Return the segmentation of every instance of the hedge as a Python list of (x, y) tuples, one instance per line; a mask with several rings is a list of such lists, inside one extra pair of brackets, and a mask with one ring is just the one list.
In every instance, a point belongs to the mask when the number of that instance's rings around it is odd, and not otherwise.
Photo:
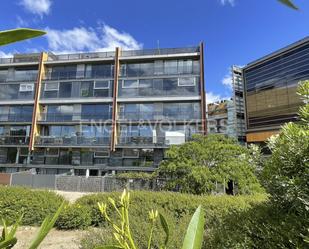
[(28, 188), (18, 187), (10, 187), (0, 186), (0, 218), (4, 218), (9, 222), (13, 222), (23, 213), (24, 215), (22, 221), (22, 225), (40, 225), (46, 216), (49, 215), (54, 214), (63, 201), (62, 197), (51, 191), (43, 190), (33, 190)]

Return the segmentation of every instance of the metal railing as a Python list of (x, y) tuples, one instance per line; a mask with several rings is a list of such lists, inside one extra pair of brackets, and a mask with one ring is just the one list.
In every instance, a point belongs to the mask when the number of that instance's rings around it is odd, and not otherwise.
[(115, 56), (115, 52), (113, 51), (111, 52), (100, 52), (86, 53), (82, 53), (64, 54), (56, 55), (52, 53), (49, 53), (48, 56), (48, 61), (58, 61), (77, 60), (89, 59), (104, 58), (112, 58)]
[(16, 63), (33, 62), (39, 62), (39, 55), (29, 55), (27, 56), (26, 54), (22, 56), (16, 56), (8, 58), (0, 58), (0, 64), (7, 64)]
[[(121, 57), (141, 56), (154, 55), (167, 55), (176, 54), (191, 53), (195, 53), (199, 52), (199, 46), (194, 46), (196, 47), (174, 48), (150, 49), (136, 50), (125, 50), (121, 52)], [(86, 53), (82, 53), (64, 54), (56, 55), (52, 53), (49, 53), (48, 57), (48, 61), (57, 61), (78, 60), (88, 59), (103, 58), (111, 58), (111, 59), (115, 56), (115, 52), (114, 51), (110, 51), (108, 52), (102, 52)]]
[[(173, 67), (169, 66), (170, 67), (165, 67), (159, 70), (153, 66), (147, 69), (139, 68), (133, 69), (127, 68), (127, 71), (120, 70), (119, 78), (141, 77), (156, 76), (156, 77), (160, 76), (173, 75), (199, 75), (199, 68), (187, 67), (183, 67), (177, 66)], [(59, 80), (82, 79), (96, 79), (100, 78), (111, 79), (114, 77), (114, 71), (111, 66), (111, 70), (92, 70), (91, 72), (79, 71), (75, 70), (75, 71), (51, 72), (45, 73), (45, 80), (55, 80), (55, 81)]]
[(30, 139), (28, 136), (0, 136), (0, 145), (27, 145), (29, 143)]
[(0, 122), (32, 122), (32, 113), (30, 114), (0, 114)]
[(91, 146), (108, 145), (110, 142), (110, 137), (94, 137), (74, 136), (37, 136), (35, 139), (35, 144), (38, 145), (42, 145), (49, 146), (47, 145), (55, 146), (59, 145), (64, 146)]
[(199, 52), (199, 47), (195, 46), (195, 47), (176, 48), (165, 48), (159, 49), (161, 48), (156, 49), (152, 49), (134, 50), (126, 50), (121, 52), (121, 57), (139, 56), (154, 55), (165, 55), (176, 54), (191, 53), (195, 53)]
[(25, 73), (16, 75), (12, 77), (8, 77), (8, 76), (1, 75), (0, 80), (0, 82), (35, 82), (37, 79), (38, 74), (37, 72), (35, 73)]
[(175, 121), (173, 120), (180, 121), (184, 121), (201, 119), (201, 115), (200, 112), (189, 111), (187, 112), (176, 112), (172, 113), (156, 112), (118, 112), (118, 119), (121, 121), (136, 121), (140, 120), (159, 121), (163, 121), (161, 120), (168, 121)]
[(98, 115), (89, 115), (81, 113), (60, 114), (58, 113), (42, 113), (39, 118), (39, 121), (44, 122), (58, 122), (83, 121), (98, 121), (102, 120), (106, 121), (107, 120), (111, 120), (111, 114), (105, 113)]

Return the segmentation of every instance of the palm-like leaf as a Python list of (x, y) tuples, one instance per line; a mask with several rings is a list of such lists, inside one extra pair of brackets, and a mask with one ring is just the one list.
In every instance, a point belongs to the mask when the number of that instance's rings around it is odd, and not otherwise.
[(280, 2), (293, 9), (298, 10), (298, 7), (290, 0), (277, 0)]
[(182, 249), (201, 249), (203, 240), (204, 228), (205, 223), (205, 219), (203, 210), (201, 206), (199, 206), (196, 210), (191, 220), (187, 229), (183, 244)]
[(0, 46), (5, 45), (19, 41), (23, 40), (40, 36), (41, 36), (47, 33), (46, 32), (39, 30), (30, 29), (24, 28), (18, 28), (20, 29), (16, 29), (10, 30), (0, 31)]

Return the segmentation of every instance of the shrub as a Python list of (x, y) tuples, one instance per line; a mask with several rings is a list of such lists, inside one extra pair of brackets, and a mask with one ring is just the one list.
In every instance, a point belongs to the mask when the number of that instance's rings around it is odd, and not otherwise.
[(76, 204), (71, 204), (73, 205), (66, 206), (65, 208), (60, 215), (60, 216), (57, 221), (56, 226), (59, 229), (63, 229), (67, 230), (74, 229), (84, 229), (91, 225), (91, 219), (90, 208)]
[(37, 225), (41, 224), (46, 216), (50, 215), (55, 213), (63, 201), (63, 198), (51, 191), (41, 190), (34, 190), (26, 188), (20, 187), (8, 187), (0, 186), (0, 217), (6, 219), (10, 223), (16, 221), (21, 214), (24, 214), (22, 221), (22, 225)]
[[(149, 221), (144, 217), (148, 217), (148, 212), (152, 209), (156, 209), (165, 216), (170, 226), (171, 233), (170, 238), (170, 242), (168, 248), (181, 248), (182, 241), (191, 217), (197, 206), (202, 205), (206, 214), (206, 240), (212, 230), (230, 214), (235, 211), (244, 211), (252, 208), (255, 204), (263, 202), (267, 199), (265, 195), (242, 196), (231, 197), (233, 196), (197, 196), (186, 194), (167, 192), (131, 192), (130, 217), (130, 226), (134, 233), (134, 237), (137, 244), (141, 245), (141, 248), (147, 248), (147, 244), (145, 244), (145, 237), (149, 235), (150, 231)], [(114, 239), (110, 236), (112, 229), (103, 219), (97, 205), (98, 202), (108, 203), (108, 197), (115, 199), (119, 199), (119, 193), (102, 193), (81, 197), (76, 203), (82, 206), (84, 205), (91, 208), (92, 224), (101, 226), (101, 230), (91, 230), (82, 242), (82, 248), (92, 248), (96, 245), (103, 244), (111, 244)], [(164, 241), (165, 235), (159, 225), (154, 230), (154, 238), (158, 241)], [(113, 212), (108, 213), (113, 220), (117, 215)], [(155, 249), (160, 244), (154, 244)], [(111, 205), (107, 210), (112, 210)]]

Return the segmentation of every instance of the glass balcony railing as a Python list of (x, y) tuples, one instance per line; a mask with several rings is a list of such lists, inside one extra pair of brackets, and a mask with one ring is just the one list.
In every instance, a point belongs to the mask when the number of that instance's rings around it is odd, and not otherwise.
[(115, 52), (113, 51), (109, 52), (105, 52), (87, 53), (83, 53), (67, 54), (63, 54), (57, 55), (50, 53), (49, 53), (48, 57), (48, 61), (58, 61), (77, 60), (86, 59), (105, 58), (112, 58), (115, 56)]
[(25, 145), (29, 144), (30, 138), (27, 136), (0, 136), (0, 145)]
[(74, 136), (37, 136), (35, 139), (35, 144), (37, 145), (50, 146), (96, 146), (109, 145), (110, 141), (110, 137), (94, 137)]
[(136, 50), (132, 50), (122, 51), (121, 54), (122, 57), (138, 56), (153, 55), (165, 55), (176, 54), (191, 53), (195, 53), (199, 52), (199, 47), (195, 46), (196, 47), (177, 48), (172, 48), (152, 49)]
[[(121, 57), (139, 56), (156, 55), (165, 55), (176, 54), (191, 53), (195, 53), (199, 52), (199, 47), (195, 46), (196, 47), (178, 48), (169, 48), (155, 49), (133, 50), (121, 51)], [(116, 55), (114, 51), (113, 51), (108, 52), (85, 53), (65, 54), (57, 55), (50, 53), (49, 52), (48, 60), (51, 61), (57, 61), (78, 60), (84, 59), (105, 58), (112, 58)]]
[(121, 121), (137, 121), (141, 120), (158, 121), (181, 121), (196, 120), (201, 119), (201, 115), (200, 112), (197, 112), (189, 111), (187, 112), (175, 112), (171, 113), (153, 112), (119, 112), (118, 115), (118, 119)]
[(185, 143), (186, 141), (190, 141), (192, 138), (192, 136), (188, 136), (182, 135), (184, 136), (122, 136), (118, 137), (118, 144), (116, 145), (123, 146), (145, 146), (162, 147), (173, 145), (177, 145)]
[[(122, 79), (133, 77), (148, 77), (155, 76), (155, 77), (167, 75), (168, 76), (173, 75), (177, 76), (178, 75), (199, 75), (199, 70), (200, 70), (199, 66), (197, 67), (168, 67), (166, 66), (158, 71), (153, 65), (148, 68), (142, 69), (144, 68), (139, 68), (133, 69), (127, 68), (127, 70), (120, 69), (120, 73), (119, 77)], [(45, 74), (45, 80), (59, 80), (82, 79), (97, 79), (101, 78), (110, 79), (114, 78), (114, 72), (112, 66), (110, 69), (102, 70), (93, 70), (88, 72), (80, 71), (73, 71), (53, 72)]]
[(55, 114), (51, 113), (45, 114), (47, 113), (40, 114), (39, 121), (44, 122), (67, 122), (74, 121), (72, 122), (89, 121), (102, 121), (111, 120), (111, 114), (102, 114), (98, 115), (94, 114), (95, 115), (88, 114), (88, 115), (81, 113), (62, 114), (56, 113)]
[(9, 58), (0, 58), (0, 64), (7, 64), (16, 63), (33, 62), (39, 62), (39, 54), (22, 54)]
[(1, 75), (0, 80), (0, 82), (35, 82), (37, 79), (37, 72), (29, 72), (25, 73), (19, 73), (9, 77), (10, 76)]
[(0, 114), (0, 122), (32, 122), (32, 113), (30, 114)]

